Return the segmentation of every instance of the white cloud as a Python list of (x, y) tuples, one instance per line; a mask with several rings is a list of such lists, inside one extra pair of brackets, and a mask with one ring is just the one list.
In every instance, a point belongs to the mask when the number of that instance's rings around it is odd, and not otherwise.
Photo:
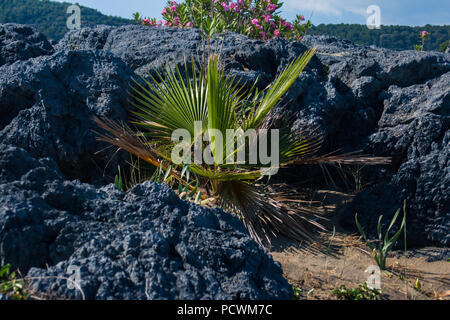
[(309, 12), (319, 13), (331, 16), (340, 16), (346, 11), (362, 16), (366, 16), (366, 9), (374, 0), (318, 0), (285, 0), (284, 3), (286, 8), (294, 10), (305, 13), (305, 14)]

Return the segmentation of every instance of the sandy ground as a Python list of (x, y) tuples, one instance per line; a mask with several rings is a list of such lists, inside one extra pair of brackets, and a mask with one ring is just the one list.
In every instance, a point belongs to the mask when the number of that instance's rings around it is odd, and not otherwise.
[[(334, 212), (327, 228), (332, 229), (334, 224), (336, 233), (331, 242), (330, 251), (327, 245), (319, 250), (314, 252), (303, 250), (307, 247), (284, 239), (279, 239), (274, 241), (270, 250), (275, 260), (281, 263), (284, 275), (291, 284), (299, 288), (299, 299), (337, 299), (330, 291), (344, 285), (348, 288), (356, 288), (367, 280), (371, 274), (365, 272), (369, 266), (376, 265), (370, 250), (358, 235), (346, 233), (337, 222), (340, 204), (351, 199), (351, 195), (330, 191), (320, 191), (318, 195), (323, 198), (323, 210), (329, 213)], [(381, 287), (381, 299), (398, 300), (416, 300), (435, 299), (450, 300), (450, 261), (446, 260), (431, 262), (426, 261), (430, 252), (435, 252), (438, 248), (423, 248), (419, 250), (409, 250), (406, 256), (403, 251), (391, 252), (387, 261), (387, 270), (382, 270), (380, 275)], [(332, 231), (321, 236), (323, 243), (328, 244), (331, 239)]]

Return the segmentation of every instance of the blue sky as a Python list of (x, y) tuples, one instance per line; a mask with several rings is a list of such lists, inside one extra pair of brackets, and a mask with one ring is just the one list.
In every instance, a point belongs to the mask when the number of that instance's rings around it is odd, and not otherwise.
[[(421, 26), (427, 24), (438, 24), (436, 25), (450, 24), (450, 0), (444, 0), (328, 0), (284, 0), (284, 5), (282, 9), (282, 15), (292, 20), (296, 14), (300, 13), (304, 14), (307, 18), (312, 15), (311, 19), (314, 24), (327, 23), (354, 23), (365, 24), (367, 17), (366, 9), (371, 5), (378, 5), (381, 10), (381, 23), (385, 25), (400, 25)], [(73, 1), (66, 0), (58, 2), (68, 2), (75, 3), (96, 9), (106, 14), (128, 18), (136, 11), (140, 12), (142, 15), (159, 18), (161, 10), (167, 2), (166, 0), (82, 0)]]

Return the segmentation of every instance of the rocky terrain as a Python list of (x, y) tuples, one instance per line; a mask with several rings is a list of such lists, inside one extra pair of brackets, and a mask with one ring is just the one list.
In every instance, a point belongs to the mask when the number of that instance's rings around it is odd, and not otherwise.
[[(80, 267), (81, 287), (86, 298), (93, 299), (207, 299), (220, 298), (285, 299), (290, 297), (291, 289), (280, 268), (265, 251), (253, 242), (237, 219), (222, 211), (202, 208), (179, 200), (167, 187), (144, 182), (124, 194), (110, 184), (119, 164), (126, 165), (127, 156), (95, 140), (95, 126), (90, 117), (105, 115), (115, 120), (127, 120), (129, 86), (132, 79), (162, 67), (169, 61), (179, 64), (203, 52), (202, 39), (198, 30), (160, 29), (137, 26), (87, 28), (69, 33), (54, 47), (39, 33), (27, 26), (8, 24), (0, 27), (0, 262), (12, 264), (33, 279), (32, 284), (35, 289), (65, 298), (82, 298), (81, 291), (71, 288), (65, 279), (75, 267)], [(368, 169), (365, 174), (371, 183), (349, 205), (340, 223), (353, 231), (355, 211), (370, 236), (374, 235), (379, 214), (389, 216), (407, 200), (409, 246), (435, 245), (448, 248), (450, 241), (450, 115), (450, 54), (408, 51), (397, 52), (373, 47), (357, 46), (350, 42), (328, 37), (305, 37), (302, 43), (277, 40), (262, 42), (227, 32), (223, 40), (212, 41), (212, 47), (222, 47), (222, 60), (227, 71), (238, 76), (247, 86), (260, 77), (259, 87), (264, 88), (294, 58), (300, 55), (309, 47), (317, 47), (318, 53), (290, 90), (274, 116), (280, 119), (294, 119), (293, 130), (315, 129), (326, 137), (323, 152), (339, 149), (393, 157), (393, 165)], [(322, 175), (320, 170), (309, 175)]]

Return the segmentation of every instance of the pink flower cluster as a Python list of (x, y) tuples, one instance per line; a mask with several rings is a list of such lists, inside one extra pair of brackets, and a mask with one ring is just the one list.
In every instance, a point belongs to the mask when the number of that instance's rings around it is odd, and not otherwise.
[(176, 12), (177, 10), (178, 4), (174, 1), (170, 1), (170, 3), (169, 1), (170, 5), (169, 7), (172, 12)]
[(229, 4), (228, 4), (225, 2), (224, 2), (221, 4), (224, 11), (227, 12), (235, 12), (239, 13), (241, 12), (241, 8), (243, 5), (243, 1), (241, 1), (241, 6), (239, 3), (235, 3), (233, 2)]
[(159, 27), (160, 26), (163, 24), (163, 21), (161, 20), (158, 21), (149, 19), (150, 18), (147, 18), (142, 20), (142, 25), (149, 26)]
[(273, 12), (277, 9), (277, 5), (270, 3), (269, 3), (266, 10), (268, 12)]
[(282, 19), (280, 19), (280, 21), (283, 27), (284, 27), (290, 30), (291, 32), (294, 28), (294, 26), (290, 23)]
[(263, 30), (263, 28), (260, 23), (258, 19), (256, 18), (255, 18), (251, 20), (251, 22), (257, 29), (262, 30)]

